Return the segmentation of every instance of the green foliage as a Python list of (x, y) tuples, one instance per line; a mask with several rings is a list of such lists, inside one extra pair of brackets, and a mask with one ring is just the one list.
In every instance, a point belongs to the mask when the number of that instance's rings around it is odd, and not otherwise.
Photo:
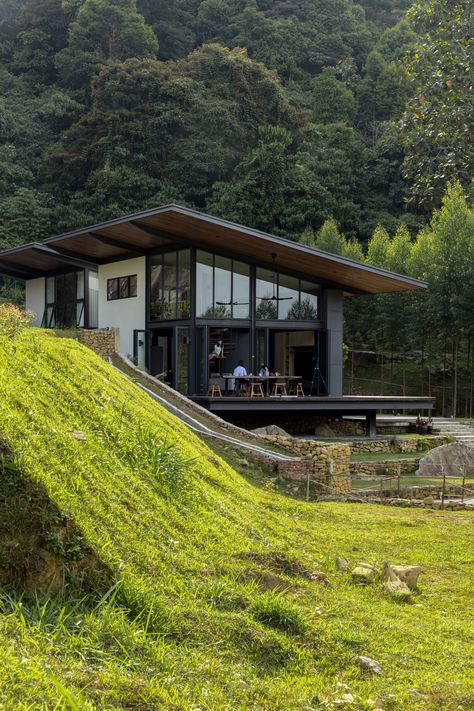
[(123, 61), (131, 57), (144, 58), (151, 58), (156, 56), (158, 49), (158, 43), (152, 28), (146, 25), (143, 17), (137, 10), (135, 0), (85, 0), (80, 6), (74, 21), (70, 24), (68, 36), (68, 46), (57, 55), (56, 62), (63, 81), (71, 87), (78, 88), (86, 86), (90, 78), (108, 61)]
[(0, 303), (0, 338), (6, 338), (10, 340), (16, 339), (23, 329), (31, 323), (32, 315), (13, 304), (5, 303)]
[(416, 0), (408, 15), (409, 20), (418, 37), (408, 68), (411, 81), (411, 98), (401, 124), (400, 133), (406, 154), (404, 164), (405, 175), (409, 181), (412, 201), (416, 204), (421, 204), (428, 210), (438, 207), (448, 181), (459, 180), (466, 189), (472, 178), (474, 164), (473, 131), (474, 101), (472, 87), (472, 69), (474, 58), (474, 27), (472, 6), (469, 0), (459, 0), (448, 2), (441, 0)]
[(305, 621), (298, 607), (285, 599), (281, 593), (276, 593), (268, 590), (265, 594), (258, 596), (253, 600), (251, 608), (252, 613), (257, 620), (274, 627), (293, 633), (300, 633), (304, 631), (305, 625)]

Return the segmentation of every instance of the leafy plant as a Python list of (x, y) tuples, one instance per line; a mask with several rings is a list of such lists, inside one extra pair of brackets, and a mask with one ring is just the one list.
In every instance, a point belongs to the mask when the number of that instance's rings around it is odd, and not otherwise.
[(300, 610), (296, 605), (285, 598), (282, 593), (276, 593), (272, 591), (267, 591), (255, 599), (251, 606), (251, 610), (254, 617), (258, 620), (273, 627), (293, 633), (299, 633), (305, 630), (305, 619)]

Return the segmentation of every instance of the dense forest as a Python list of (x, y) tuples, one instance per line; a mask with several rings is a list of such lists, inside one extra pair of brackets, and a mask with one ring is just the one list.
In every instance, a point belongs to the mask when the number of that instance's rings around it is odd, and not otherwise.
[[(386, 351), (418, 349), (422, 354), (442, 351), (444, 373), (461, 361), (468, 368), (474, 341), (472, 302), (474, 230), (469, 200), (473, 162), (473, 14), (466, 0), (261, 0), (3, 0), (0, 6), (0, 243), (1, 249), (167, 202), (186, 204), (222, 217), (429, 280), (433, 287), (427, 296), (383, 297), (361, 308), (361, 298), (348, 306), (347, 343)], [(451, 397), (455, 410), (457, 397), (455, 383)]]

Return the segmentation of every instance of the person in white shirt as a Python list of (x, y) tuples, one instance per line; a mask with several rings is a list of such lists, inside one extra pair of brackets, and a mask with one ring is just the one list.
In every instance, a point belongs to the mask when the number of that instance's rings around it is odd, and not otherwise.
[[(247, 377), (247, 372), (243, 360), (240, 360), (236, 366), (233, 371), (233, 375), (237, 378)], [(238, 394), (241, 386), (245, 386), (245, 382), (237, 380), (233, 380), (231, 383), (231, 388)]]
[(233, 375), (237, 377), (243, 377), (247, 376), (247, 372), (243, 360), (238, 361), (238, 365), (234, 368)]

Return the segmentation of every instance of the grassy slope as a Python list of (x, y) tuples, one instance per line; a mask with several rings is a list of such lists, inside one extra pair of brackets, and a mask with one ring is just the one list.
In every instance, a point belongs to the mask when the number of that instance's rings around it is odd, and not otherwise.
[[(0, 431), (26, 477), (45, 488), (55, 505), (73, 519), (89, 544), (121, 584), (103, 601), (19, 601), (4, 591), (0, 621), (0, 699), (7, 708), (60, 707), (95, 708), (219, 708), (310, 709), (327, 700), (326, 708), (373, 708), (372, 699), (383, 699), (384, 709), (473, 707), (474, 693), (469, 677), (474, 664), (470, 630), (472, 611), (473, 516), (468, 514), (404, 510), (330, 503), (307, 505), (258, 488), (238, 475), (210, 449), (134, 385), (77, 343), (30, 331), (15, 347), (0, 347)], [(364, 590), (333, 571), (336, 554), (357, 560), (423, 564), (425, 572), (415, 604), (398, 604), (383, 596), (378, 586)], [(385, 670), (381, 677), (366, 677), (353, 662), (355, 653), (375, 657)], [(303, 570), (323, 569), (334, 584), (328, 587), (311, 582)], [(160, 439), (177, 448), (165, 456), (157, 444)], [(155, 458), (161, 458), (161, 474), (156, 474)], [(86, 440), (75, 438), (74, 432), (84, 433)], [(425, 696), (413, 696), (413, 687)]]

